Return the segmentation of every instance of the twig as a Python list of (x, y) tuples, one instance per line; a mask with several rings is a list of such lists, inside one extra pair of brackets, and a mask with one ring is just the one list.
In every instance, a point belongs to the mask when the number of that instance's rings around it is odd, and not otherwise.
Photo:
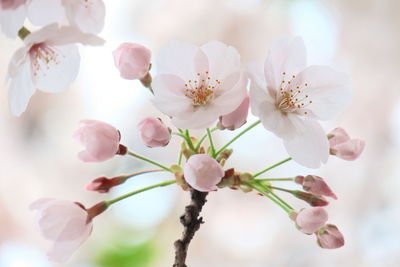
[(191, 188), (190, 193), (191, 199), (191, 203), (185, 207), (185, 213), (180, 217), (180, 221), (184, 228), (181, 239), (179, 239), (174, 243), (175, 251), (175, 262), (172, 267), (187, 267), (186, 262), (185, 264), (187, 253), (188, 247), (197, 230), (199, 229), (201, 224), (204, 223), (203, 218), (198, 216), (200, 213), (203, 207), (206, 202), (206, 198), (209, 192), (201, 192)]

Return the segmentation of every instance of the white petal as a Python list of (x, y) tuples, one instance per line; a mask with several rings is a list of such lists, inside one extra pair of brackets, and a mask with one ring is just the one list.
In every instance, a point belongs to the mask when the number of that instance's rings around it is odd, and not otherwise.
[(64, 45), (66, 46), (48, 47), (53, 50), (56, 56), (51, 59), (50, 61), (42, 60), (37, 61), (40, 67), (33, 70), (35, 72), (33, 78), (34, 83), (37, 89), (42, 91), (55, 93), (60, 92), (66, 89), (75, 79), (79, 71), (80, 59), (78, 49), (76, 45)]
[(196, 77), (195, 62), (195, 58), (199, 50), (200, 49), (196, 46), (190, 44), (174, 41), (172, 41), (160, 49), (157, 59), (157, 63), (158, 73), (163, 74), (172, 74), (178, 76), (185, 81), (192, 80)]
[(217, 120), (219, 116), (215, 108), (209, 106), (207, 107), (200, 107), (189, 112), (179, 117), (172, 117), (172, 124), (178, 128), (189, 129), (201, 129), (209, 127)]
[(63, 7), (61, 4), (61, 0), (32, 0), (28, 6), (28, 17), (31, 22), (35, 25), (39, 26), (43, 26), (52, 23), (57, 22), (61, 23), (65, 21), (65, 12)]
[(12, 38), (16, 38), (18, 34), (19, 29), (20, 30), (24, 23), (27, 14), (27, 10), (26, 5), (23, 5), (14, 10), (0, 10), (0, 25), (3, 32), (7, 37)]
[(43, 27), (39, 30), (35, 31), (31, 33), (24, 39), (24, 43), (28, 46), (29, 45), (40, 43), (47, 41), (50, 37), (56, 35), (57, 32), (59, 27), (57, 26), (59, 25), (54, 23)]
[[(305, 46), (302, 38), (298, 37), (291, 39), (284, 37), (274, 42), (265, 62), (264, 70), (267, 83), (267, 86), (275, 89), (279, 89), (282, 81), (288, 82), (292, 79), (292, 75), (296, 75), (302, 70), (306, 67), (306, 59), (307, 55)], [(285, 72), (285, 75), (282, 73)]]
[(258, 117), (260, 116), (260, 108), (261, 110), (260, 104), (265, 101), (273, 102), (273, 101), (267, 92), (266, 88), (266, 84), (265, 77), (263, 71), (263, 64), (260, 62), (254, 62), (248, 66), (247, 70), (250, 78), (250, 105), (252, 114)]
[[(294, 85), (299, 84), (303, 89), (301, 90), (303, 95), (309, 95), (307, 100), (313, 102), (306, 107), (316, 116), (320, 119), (331, 119), (336, 115), (343, 111), (347, 107), (351, 100), (351, 91), (348, 78), (345, 74), (338, 72), (327, 66), (310, 66), (300, 73), (293, 82)], [(305, 83), (309, 84), (305, 87), (304, 87)]]
[(296, 162), (305, 166), (309, 168), (319, 168), (321, 163), (326, 163), (329, 155), (329, 145), (328, 140), (324, 131), (320, 125), (315, 121), (308, 120), (304, 120), (301, 124), (296, 124), (296, 128), (297, 134), (294, 138), (288, 139), (284, 139), (284, 144), (286, 149), (288, 153)]
[(224, 79), (221, 84), (220, 91), (216, 91), (217, 96), (212, 100), (212, 104), (216, 110), (215, 111), (218, 116), (225, 115), (231, 112), (237, 108), (243, 101), (247, 94), (247, 84), (248, 80), (246, 74), (238, 72), (239, 73), (233, 73)]
[(62, 263), (68, 260), (71, 256), (82, 244), (84, 242), (87, 240), (92, 231), (92, 224), (91, 224), (85, 229), (85, 233), (83, 233), (81, 237), (70, 241), (55, 241), (53, 247), (48, 251), (47, 255), (51, 261)]
[(8, 95), (9, 99), (9, 103), (11, 111), (15, 116), (20, 116), (26, 109), (28, 104), (31, 97), (35, 93), (35, 88), (32, 82), (30, 63), (28, 59), (13, 70), (13, 74), (10, 78), (10, 82)]
[(185, 82), (179, 77), (174, 75), (164, 74), (160, 74), (155, 77), (152, 83), (152, 87), (154, 92), (154, 97), (153, 102), (158, 109), (165, 114), (171, 116), (178, 116), (186, 113), (192, 109), (192, 104), (191, 100), (184, 95), (184, 86)]
[(104, 25), (105, 13), (105, 6), (103, 0), (90, 0), (86, 1), (78, 0), (62, 0), (63, 4), (65, 8), (66, 14), (70, 24), (79, 27), (83, 33), (84, 32), (95, 34), (99, 33), (103, 29)]
[(236, 49), (221, 42), (217, 41), (211, 41), (199, 47), (206, 55), (208, 59), (209, 63), (209, 71), (211, 79), (217, 79), (221, 80), (231, 74), (235, 72), (239, 72), (241, 67), (240, 62), (240, 56)]

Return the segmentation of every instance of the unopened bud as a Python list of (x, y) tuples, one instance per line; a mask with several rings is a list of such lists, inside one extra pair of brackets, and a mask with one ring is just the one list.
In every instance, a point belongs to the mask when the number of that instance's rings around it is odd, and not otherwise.
[(87, 208), (88, 216), (88, 222), (92, 221), (92, 219), (105, 211), (108, 207), (107, 203), (105, 201), (101, 201), (103, 202), (100, 202), (88, 209)]
[(321, 248), (332, 249), (338, 248), (343, 246), (345, 242), (344, 239), (343, 235), (336, 226), (331, 224), (327, 224), (319, 230), (316, 234), (317, 238), (317, 242), (318, 244)]
[(89, 183), (86, 187), (87, 190), (91, 191), (95, 191), (101, 193), (107, 193), (113, 187), (122, 184), (126, 181), (126, 177), (119, 176), (111, 178), (108, 178), (103, 176), (95, 179)]
[(294, 192), (293, 190), (293, 195), (298, 198), (305, 201), (314, 207), (321, 206), (326, 206), (330, 203), (322, 196), (314, 195), (313, 194), (297, 190), (295, 190)]

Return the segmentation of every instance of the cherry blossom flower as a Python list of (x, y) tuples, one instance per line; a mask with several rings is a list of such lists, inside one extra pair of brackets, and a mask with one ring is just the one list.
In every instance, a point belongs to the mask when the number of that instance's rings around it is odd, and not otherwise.
[(107, 207), (103, 201), (89, 209), (85, 209), (81, 204), (68, 201), (49, 198), (43, 198), (36, 201), (30, 205), (30, 210), (37, 210), (36, 219), (38, 228), (43, 237), (54, 242), (52, 247), (47, 254), (50, 260), (61, 263), (66, 261), (81, 245), (90, 236), (93, 227), (92, 223), (92, 219), (104, 211)]
[(221, 116), (228, 114), (236, 109), (242, 102), (246, 96), (247, 75), (241, 72), (240, 60), (240, 56), (235, 48), (226, 45), (217, 41), (211, 41), (199, 47), (189, 44), (177, 42), (171, 42), (160, 51), (157, 62), (158, 70), (158, 74), (153, 81), (152, 86), (155, 94), (154, 103), (159, 110), (167, 115), (172, 117), (172, 122), (177, 128), (194, 129), (208, 127)]
[(315, 232), (325, 225), (325, 224), (328, 219), (328, 213), (323, 208), (319, 207), (314, 207), (310, 208), (302, 209), (295, 218), (296, 223), (302, 233), (311, 234)]
[(144, 144), (149, 147), (159, 147), (166, 146), (169, 142), (171, 138), (171, 131), (160, 119), (149, 117), (139, 122), (139, 128), (140, 136)]
[(105, 6), (103, 0), (62, 0), (62, 3), (65, 9), (66, 16), (70, 24), (79, 28), (83, 32), (97, 34), (102, 31), (104, 26), (105, 14)]
[(187, 183), (192, 187), (197, 190), (202, 192), (206, 192), (213, 191), (217, 189), (217, 184), (221, 181), (225, 174), (225, 173), (221, 165), (214, 159), (210, 156), (206, 154), (196, 154), (191, 156), (184, 166), (184, 177)]
[(230, 130), (234, 130), (239, 128), (246, 123), (248, 114), (249, 106), (249, 97), (247, 96), (239, 106), (239, 107), (232, 112), (226, 115), (220, 117), (219, 120), (218, 127), (223, 130), (226, 129)]
[(318, 195), (332, 197), (333, 199), (337, 199), (337, 197), (328, 185), (321, 177), (313, 175), (307, 175), (306, 177), (302, 176), (298, 176), (295, 178), (295, 182), (302, 185), (304, 190), (311, 193), (315, 195)]
[(16, 38), (19, 30), (23, 27), (24, 22), (27, 17), (31, 23), (37, 26), (44, 26), (53, 23), (59, 23), (65, 21), (65, 12), (60, 0), (18, 0), (8, 9), (0, 10), (0, 25), (5, 35), (10, 38)]
[(358, 139), (351, 139), (347, 132), (342, 128), (338, 127), (331, 131), (328, 135), (329, 142), (330, 148), (330, 154), (338, 157), (345, 160), (354, 160), (358, 158), (361, 154), (364, 149), (365, 145), (365, 141)]
[(120, 154), (121, 147), (119, 142), (121, 137), (120, 133), (117, 129), (110, 125), (106, 123), (100, 121), (92, 120), (84, 120), (80, 122), (80, 126), (78, 130), (74, 133), (74, 138), (81, 144), (85, 146), (85, 150), (80, 152), (78, 156), (82, 161), (87, 162), (99, 162), (107, 160), (113, 157), (117, 154)]
[(19, 116), (25, 111), (31, 97), (37, 89), (46, 92), (57, 93), (66, 89), (75, 79), (79, 70), (80, 58), (77, 46), (74, 43), (78, 42), (83, 44), (92, 45), (101, 45), (104, 41), (94, 35), (82, 33), (74, 27), (69, 27), (65, 26), (59, 28), (57, 24), (51, 24), (36, 32), (30, 33), (24, 40), (25, 46), (17, 50), (12, 57), (8, 70), (9, 90), (9, 101), (11, 110), (14, 115)]
[(120, 72), (120, 76), (125, 79), (141, 79), (145, 77), (148, 73), (150, 68), (151, 62), (151, 51), (146, 47), (140, 44), (132, 43), (123, 43), (113, 52), (114, 60), (115, 65)]
[(335, 71), (327, 66), (319, 66), (315, 65), (306, 67), (306, 49), (301, 38), (297, 37), (292, 40), (285, 38), (280, 39), (273, 44), (264, 65), (264, 73), (261, 66), (255, 65), (250, 67), (252, 78), (250, 93), (251, 108), (254, 115), (259, 117), (265, 128), (284, 140), (285, 149), (295, 161), (309, 168), (317, 168), (329, 158), (329, 145), (323, 129), (317, 120), (331, 119), (345, 108), (349, 102), (351, 93), (348, 84), (348, 78), (343, 74)]
[(344, 239), (343, 235), (336, 226), (331, 224), (327, 224), (318, 231), (316, 232), (318, 243), (318, 245), (322, 248), (331, 249), (335, 249), (343, 246), (345, 242)]

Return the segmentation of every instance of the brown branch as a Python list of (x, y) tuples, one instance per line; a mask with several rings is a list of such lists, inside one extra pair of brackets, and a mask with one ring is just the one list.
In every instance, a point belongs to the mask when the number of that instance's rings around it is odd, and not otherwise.
[(201, 224), (204, 223), (203, 218), (198, 216), (200, 213), (203, 207), (206, 202), (206, 198), (209, 192), (201, 192), (194, 189), (190, 190), (191, 199), (191, 203), (185, 207), (185, 213), (180, 217), (180, 221), (184, 228), (181, 239), (179, 239), (174, 243), (175, 251), (175, 262), (172, 267), (187, 267), (186, 262), (185, 264), (187, 253), (188, 247), (195, 233), (200, 227)]

